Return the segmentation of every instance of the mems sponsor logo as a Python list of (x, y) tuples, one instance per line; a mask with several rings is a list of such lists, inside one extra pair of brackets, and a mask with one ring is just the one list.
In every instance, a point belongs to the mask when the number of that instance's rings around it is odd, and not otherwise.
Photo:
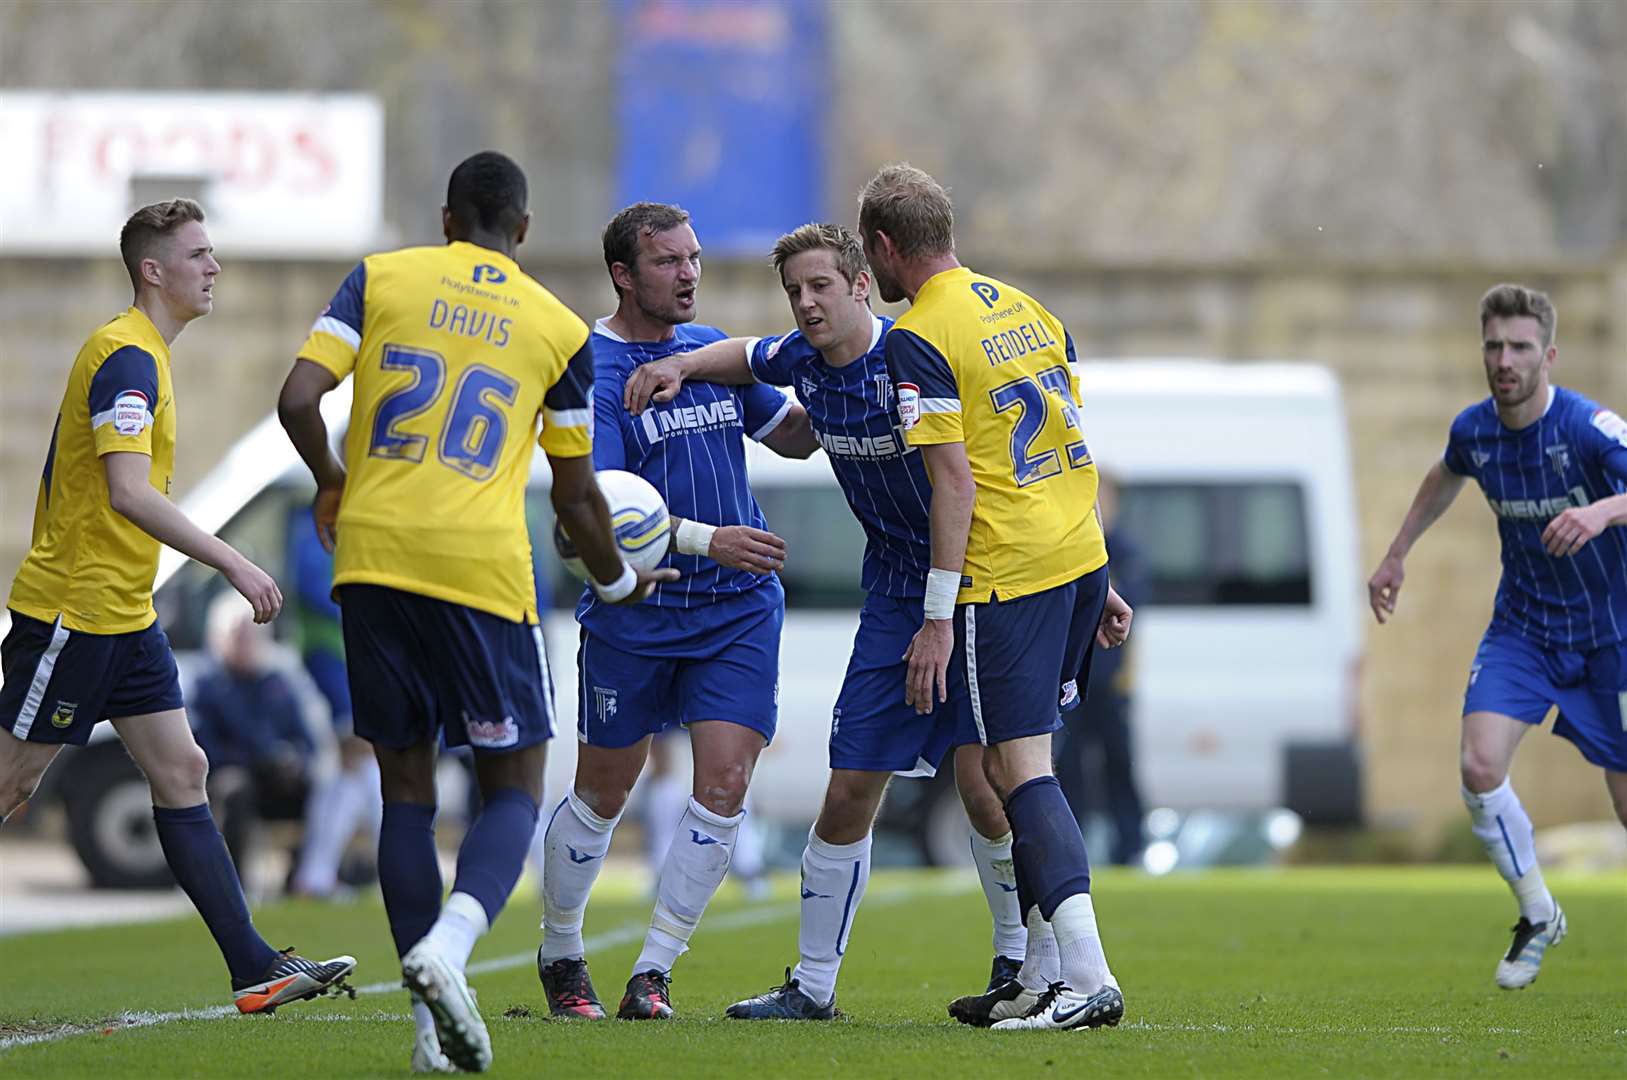
[(731, 396), (712, 402), (677, 408), (668, 407), (647, 410), (639, 416), (647, 439), (652, 444), (662, 441), (669, 436), (685, 436), (728, 427), (742, 427), (735, 400)]
[(1591, 503), (1584, 488), (1576, 487), (1563, 496), (1540, 499), (1511, 499), (1501, 500), (1488, 496), (1487, 501), (1494, 513), (1501, 518), (1518, 521), (1546, 521), (1573, 507), (1584, 507)]

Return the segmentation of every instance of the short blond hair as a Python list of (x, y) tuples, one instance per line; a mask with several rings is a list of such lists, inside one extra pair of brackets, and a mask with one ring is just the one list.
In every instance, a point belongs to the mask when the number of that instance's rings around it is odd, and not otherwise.
[(859, 231), (868, 242), (879, 232), (886, 233), (900, 256), (907, 258), (948, 254), (954, 251), (954, 214), (948, 191), (927, 173), (905, 162), (882, 167), (863, 187), (859, 196)]
[(131, 280), (133, 288), (139, 291), (141, 283), (140, 267), (143, 260), (154, 256), (161, 242), (185, 224), (194, 221), (201, 223), (205, 220), (204, 209), (195, 201), (184, 197), (143, 206), (133, 213), (122, 228), (119, 243), (121, 256)]
[(1491, 318), (1531, 317), (1537, 320), (1541, 328), (1545, 350), (1553, 343), (1557, 330), (1557, 313), (1550, 299), (1545, 293), (1519, 284), (1505, 283), (1493, 287), (1481, 298), (1479, 309), (1482, 332)]
[(828, 250), (834, 255), (837, 268), (849, 285), (853, 285), (859, 274), (867, 269), (862, 247), (857, 237), (843, 226), (829, 223), (809, 223), (781, 236), (772, 250), (771, 257), (775, 270), (783, 276), (784, 265), (792, 256), (813, 250)]

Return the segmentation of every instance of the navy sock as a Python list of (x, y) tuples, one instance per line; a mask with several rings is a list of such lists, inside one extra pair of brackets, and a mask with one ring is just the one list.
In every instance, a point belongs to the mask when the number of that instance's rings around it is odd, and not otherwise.
[(258, 982), (280, 955), (255, 931), (237, 872), (206, 802), (195, 806), (183, 808), (153, 807), (154, 821), (166, 862), (214, 937), (235, 982)]
[(392, 934), (399, 956), (404, 956), (429, 930), (438, 916), (442, 900), (442, 881), (435, 843), (434, 825), (437, 809), (435, 805), (404, 802), (385, 802), (379, 835), (378, 866), (379, 881)]
[(1060, 903), (1069, 897), (1090, 891), (1089, 864), (1081, 832), (1056, 777), (1046, 774), (1023, 783), (1006, 800), (1005, 811), (1013, 833), (1013, 861), (1021, 889), (1025, 878), (1030, 902), (1039, 906), (1042, 917), (1049, 921)]
[(488, 925), (493, 924), (518, 880), (537, 825), (539, 808), (527, 793), (517, 788), (507, 787), (485, 794), (483, 808), (467, 832), (459, 854), (453, 891), (470, 895), (481, 903), (487, 915)]

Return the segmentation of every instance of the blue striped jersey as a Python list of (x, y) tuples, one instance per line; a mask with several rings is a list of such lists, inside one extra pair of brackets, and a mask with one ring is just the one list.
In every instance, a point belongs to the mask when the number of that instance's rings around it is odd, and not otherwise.
[[(660, 491), (672, 515), (716, 526), (741, 525), (769, 528), (748, 484), (743, 436), (762, 441), (781, 423), (792, 404), (783, 393), (767, 385), (724, 386), (700, 382), (686, 383), (670, 403), (653, 403), (636, 417), (622, 406), (625, 381), (636, 367), (725, 338), (715, 327), (694, 324), (678, 325), (672, 338), (663, 342), (627, 342), (612, 332), (601, 318), (592, 335), (594, 359), (594, 465), (599, 470), (618, 469), (638, 473)], [(586, 629), (628, 651), (705, 651), (705, 640), (716, 630), (784, 603), (777, 575), (758, 575), (724, 567), (709, 558), (681, 554), (672, 549), (661, 565), (679, 569), (681, 580), (658, 587), (650, 598), (637, 605), (608, 605), (586, 589), (577, 610), (578, 621)], [(674, 618), (651, 617), (651, 607), (673, 610)]]
[(1627, 491), (1627, 421), (1583, 396), (1564, 388), (1551, 388), (1548, 408), (1537, 422), (1517, 431), (1503, 426), (1491, 397), (1466, 409), (1453, 421), (1443, 462), (1452, 473), (1476, 479), (1499, 523), (1502, 571), (1492, 618), (1547, 648), (1587, 651), (1627, 638), (1627, 528), (1611, 527), (1572, 556), (1557, 558), (1546, 553), (1540, 537), (1548, 522), (1565, 510)]
[(919, 451), (905, 442), (883, 344), (893, 320), (874, 316), (871, 346), (864, 356), (842, 367), (832, 367), (799, 331), (751, 341), (748, 350), (751, 372), (760, 382), (795, 388), (817, 438), (829, 458), (835, 477), (867, 537), (861, 583), (866, 591), (896, 598), (921, 598), (930, 564), (930, 483)]

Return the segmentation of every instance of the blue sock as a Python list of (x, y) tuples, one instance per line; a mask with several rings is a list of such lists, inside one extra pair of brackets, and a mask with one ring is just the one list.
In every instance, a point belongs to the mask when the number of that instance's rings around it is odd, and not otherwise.
[(489, 925), (494, 923), (519, 878), (535, 832), (539, 814), (537, 804), (519, 788), (507, 787), (485, 794), (482, 810), (467, 832), (459, 854), (453, 892), (461, 892), (476, 898), (485, 910)]
[(435, 805), (404, 802), (386, 802), (384, 806), (378, 842), (378, 876), (391, 931), (399, 956), (404, 956), (428, 931), (438, 917), (442, 900), (442, 881), (435, 843), (434, 825), (437, 809)]
[(1023, 783), (1006, 800), (1005, 811), (1013, 833), (1013, 860), (1021, 891), (1026, 892), (1030, 903), (1039, 907), (1042, 917), (1049, 921), (1060, 903), (1068, 897), (1090, 891), (1089, 864), (1081, 832), (1056, 777), (1046, 774)]
[(156, 829), (167, 864), (212, 933), (235, 982), (258, 982), (279, 958), (279, 953), (261, 938), (253, 926), (237, 872), (207, 803), (185, 808), (153, 807)]

